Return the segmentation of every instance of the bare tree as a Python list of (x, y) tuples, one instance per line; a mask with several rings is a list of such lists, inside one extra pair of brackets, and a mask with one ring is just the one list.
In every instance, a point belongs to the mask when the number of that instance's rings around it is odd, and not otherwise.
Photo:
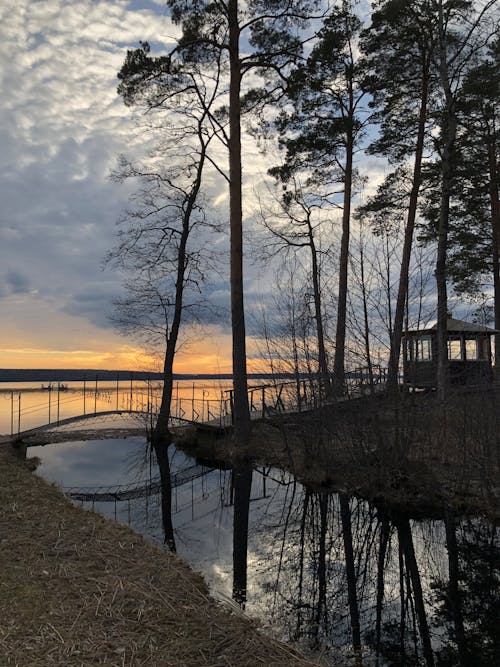
[[(126, 225), (119, 233), (119, 243), (109, 256), (111, 262), (133, 276), (127, 281), (128, 296), (117, 305), (121, 313), (120, 320), (124, 329), (150, 334), (152, 329), (162, 334), (164, 350), (162, 398), (157, 420), (151, 436), (161, 476), (163, 521), (166, 542), (174, 551), (175, 545), (170, 513), (170, 476), (168, 448), (172, 441), (169, 425), (173, 385), (173, 366), (183, 317), (194, 308), (206, 268), (202, 266), (203, 246), (199, 234), (193, 243), (193, 230), (208, 223), (201, 200), (202, 177), (209, 159), (208, 148), (214, 136), (208, 111), (219, 93), (217, 76), (208, 81), (198, 72), (191, 72), (186, 76), (171, 68), (168, 60), (150, 58), (148, 45), (144, 44), (141, 48), (129, 53), (119, 76), (121, 80), (119, 91), (127, 104), (140, 107), (151, 113), (151, 125), (161, 132), (162, 140), (144, 164), (134, 165), (123, 158), (114, 178), (120, 181), (134, 179), (141, 184), (134, 197), (134, 207), (125, 214), (122, 222)], [(164, 73), (164, 80), (149, 77), (151, 70)], [(177, 90), (178, 96), (172, 95), (171, 86)], [(145, 72), (144, 64), (149, 64), (149, 72)], [(178, 105), (180, 95), (184, 106)], [(168, 121), (160, 120), (166, 113)]]
[[(214, 62), (224, 62), (228, 76), (226, 91), (227, 103), (212, 120), (219, 125), (220, 135), (227, 149), (229, 161), (229, 209), (231, 306), (235, 439), (243, 445), (247, 442), (250, 434), (250, 421), (247, 390), (246, 347), (243, 277), (243, 227), (241, 117), (244, 111), (260, 109), (281, 95), (290, 67), (301, 56), (303, 41), (299, 36), (299, 29), (307, 27), (317, 0), (285, 0), (270, 4), (264, 0), (257, 0), (247, 3), (231, 0), (224, 2), (212, 2), (205, 0), (194, 3), (186, 3), (182, 0), (167, 0), (173, 21), (181, 26), (182, 34), (172, 56), (184, 72), (201, 65), (210, 70)], [(252, 72), (260, 77), (260, 87), (244, 88), (244, 82)]]
[(283, 255), (285, 259), (292, 254), (302, 255), (306, 251), (312, 290), (312, 296), (318, 357), (318, 374), (320, 382), (320, 394), (330, 395), (331, 388), (325, 337), (321, 273), (322, 255), (328, 254), (328, 248), (322, 249), (322, 239), (328, 236), (328, 230), (331, 225), (327, 213), (324, 209), (328, 202), (328, 197), (312, 190), (305, 192), (296, 178), (292, 178), (286, 191), (283, 196), (274, 198), (275, 206), (270, 209), (262, 207), (260, 217), (266, 230), (270, 233), (271, 237), (262, 244), (263, 249), (261, 253), (268, 261), (278, 253)]

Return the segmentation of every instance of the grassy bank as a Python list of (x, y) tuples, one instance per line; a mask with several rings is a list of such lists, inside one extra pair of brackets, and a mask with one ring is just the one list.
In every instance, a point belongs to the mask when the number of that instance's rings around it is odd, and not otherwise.
[(7, 667), (105, 665), (109, 667), (224, 665), (265, 666), (279, 665), (304, 666), (318, 664), (299, 656), (291, 649), (262, 635), (254, 623), (237, 611), (216, 603), (208, 594), (204, 582), (176, 557), (149, 543), (127, 528), (71, 505), (57, 489), (32, 474), (26, 464), (16, 459), (7, 448), (1, 447), (0, 456), (0, 666)]

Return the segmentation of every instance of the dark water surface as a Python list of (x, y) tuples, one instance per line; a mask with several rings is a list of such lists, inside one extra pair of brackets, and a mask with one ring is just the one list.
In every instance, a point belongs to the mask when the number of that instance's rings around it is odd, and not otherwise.
[[(248, 565), (247, 612), (260, 618), (264, 626), (279, 637), (322, 652), (325, 659), (333, 663), (376, 665), (443, 665), (500, 666), (500, 572), (499, 529), (481, 517), (462, 517), (450, 513), (438, 520), (414, 520), (402, 514), (391, 514), (347, 495), (307, 489), (282, 471), (261, 468), (253, 471), (248, 538)], [(214, 470), (173, 489), (173, 517), (178, 553), (204, 576), (215, 595), (230, 598), (232, 593), (233, 502), (230, 471)], [(143, 438), (67, 443), (29, 449), (29, 455), (42, 458), (38, 474), (65, 487), (108, 487), (118, 484), (143, 484), (157, 474)], [(124, 522), (153, 539), (162, 541), (159, 494), (129, 501), (83, 504)], [(172, 447), (171, 468), (174, 473), (195, 463)]]

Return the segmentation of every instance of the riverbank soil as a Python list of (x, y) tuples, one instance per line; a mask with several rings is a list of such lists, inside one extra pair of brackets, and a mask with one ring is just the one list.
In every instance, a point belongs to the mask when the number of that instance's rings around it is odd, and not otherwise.
[(319, 664), (300, 656), (290, 648), (261, 634), (256, 625), (241, 613), (210, 598), (203, 580), (172, 554), (146, 541), (128, 528), (72, 505), (56, 487), (35, 476), (29, 469), (29, 462), (17, 460), (8, 448), (2, 446), (0, 453), (0, 667), (31, 667), (104, 665), (108, 667), (222, 666), (310, 666)]
[(178, 444), (189, 453), (206, 460), (231, 465), (241, 459), (249, 460), (255, 465), (271, 466), (287, 470), (310, 488), (345, 492), (368, 500), (382, 507), (397, 509), (415, 517), (441, 515), (446, 511), (483, 514), (494, 520), (500, 519), (500, 391), (478, 391), (452, 394), (445, 403), (437, 402), (435, 394), (403, 394), (396, 399), (378, 395), (337, 402), (309, 411), (293, 414), (281, 413), (252, 425), (252, 437), (245, 450), (226, 433), (225, 437), (202, 429), (179, 432)]

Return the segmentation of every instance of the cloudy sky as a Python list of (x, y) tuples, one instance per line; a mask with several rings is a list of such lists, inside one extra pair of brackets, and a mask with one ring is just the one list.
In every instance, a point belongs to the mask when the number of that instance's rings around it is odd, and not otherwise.
[[(116, 222), (127, 205), (132, 186), (119, 185), (108, 178), (122, 152), (131, 157), (144, 152), (144, 139), (136, 130), (131, 111), (125, 107), (116, 92), (118, 72), (128, 49), (137, 48), (140, 40), (168, 46), (179, 32), (170, 23), (163, 0), (3, 0), (0, 4), (0, 75), (1, 79), (0, 128), (0, 368), (146, 368), (147, 360), (134, 342), (116, 333), (109, 318), (113, 302), (120, 294), (122, 279), (115, 271), (103, 268), (103, 258), (116, 242)], [(213, 325), (180, 354), (176, 368), (178, 372), (230, 372), (229, 326)], [(254, 145), (245, 144), (246, 202), (255, 202), (255, 185), (266, 173), (265, 160)], [(250, 267), (247, 300), (248, 309), (259, 302), (262, 293), (273, 289), (268, 279), (259, 278), (260, 270)], [(209, 195), (209, 203), (220, 206), (224, 217), (226, 192), (220, 181)], [(212, 295), (218, 304), (227, 303), (227, 284), (219, 278)]]
[[(0, 105), (0, 314), (0, 368), (59, 367), (131, 368), (145, 363), (133, 342), (116, 333), (108, 319), (113, 299), (119, 295), (121, 280), (115, 272), (103, 269), (103, 256), (115, 243), (116, 221), (127, 203), (129, 191), (108, 179), (120, 152), (134, 153), (134, 121), (116, 94), (116, 76), (128, 48), (137, 48), (139, 40), (170, 42), (177, 32), (170, 23), (161, 0), (4, 0), (0, 5), (0, 70), (2, 95)], [(199, 360), (204, 369), (227, 370), (226, 359), (227, 337), (221, 336), (213, 347), (194, 348), (181, 360), (177, 370), (185, 370), (200, 352), (208, 358)]]

